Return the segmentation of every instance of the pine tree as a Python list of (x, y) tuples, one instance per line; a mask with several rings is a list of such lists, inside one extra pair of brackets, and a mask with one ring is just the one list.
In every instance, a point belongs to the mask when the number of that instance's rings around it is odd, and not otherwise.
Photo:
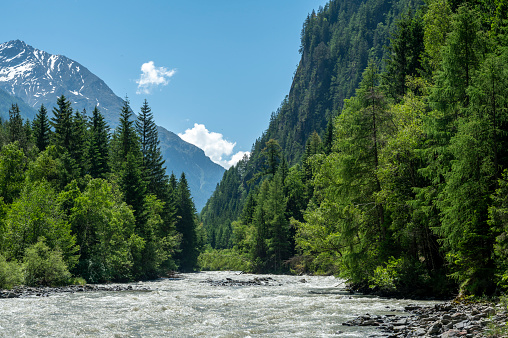
[(177, 215), (178, 219), (176, 223), (176, 229), (182, 236), (180, 247), (180, 251), (176, 257), (179, 262), (179, 269), (182, 271), (194, 271), (197, 267), (197, 260), (199, 253), (198, 242), (196, 230), (196, 211), (190, 193), (187, 181), (184, 172), (182, 174), (176, 188), (176, 197)]
[(93, 110), (91, 121), (90, 130), (90, 139), (88, 145), (88, 149), (89, 169), (90, 175), (94, 178), (104, 178), (109, 171), (109, 127), (104, 119), (97, 106)]
[(86, 110), (83, 110), (83, 113), (76, 110), (72, 118), (72, 133), (70, 145), (69, 152), (72, 158), (75, 162), (79, 168), (81, 177), (88, 171), (88, 164), (86, 160), (85, 160), (87, 148), (87, 142), (89, 139), (87, 127), (87, 121)]
[(403, 16), (397, 24), (397, 28), (393, 38), (391, 39), (389, 49), (391, 53), (391, 57), (387, 61), (387, 69), (383, 79), (388, 88), (388, 94), (397, 100), (400, 100), (406, 92), (407, 88), (406, 81), (408, 76), (418, 76), (422, 67), (421, 62), (421, 58), (424, 51), (424, 39), (423, 20), (418, 16), (412, 16), (410, 12), (408, 15)]
[(132, 152), (136, 153), (141, 160), (141, 156), (139, 142), (132, 118), (132, 112), (130, 108), (128, 100), (126, 99), (120, 113), (119, 126), (117, 127), (113, 136), (113, 140), (111, 156), (111, 167), (116, 171), (122, 170), (121, 163), (126, 160), (128, 154)]
[(35, 144), (40, 151), (44, 151), (49, 144), (51, 132), (50, 125), (47, 113), (47, 110), (42, 103), (36, 116), (32, 122), (32, 126)]
[(270, 185), (268, 180), (264, 180), (261, 186), (256, 199), (256, 205), (252, 219), (252, 223), (254, 230), (254, 241), (253, 246), (251, 249), (251, 258), (253, 262), (253, 268), (255, 272), (265, 272), (267, 267), (268, 251), (267, 240), (269, 236), (269, 231), (267, 221), (266, 209), (265, 204), (267, 200)]
[(147, 183), (147, 192), (154, 194), (160, 199), (165, 198), (165, 186), (168, 179), (164, 165), (164, 161), (161, 153), (158, 136), (157, 127), (153, 119), (153, 115), (146, 99), (145, 100), (139, 114), (136, 123), (136, 128), (140, 141), (141, 150), (143, 158), (142, 162), (144, 174), (144, 178)]
[(270, 270), (277, 272), (281, 271), (283, 262), (289, 258), (290, 251), (289, 230), (289, 223), (285, 215), (287, 199), (284, 193), (284, 186), (282, 165), (271, 181), (270, 186), (265, 204), (265, 210), (269, 235), (266, 239), (268, 254), (268, 263)]
[(28, 143), (26, 132), (23, 124), (23, 120), (21, 117), (19, 108), (17, 104), (12, 104), (11, 108), (9, 111), (9, 142), (13, 142), (17, 141), (22, 149), (26, 152), (27, 146), (27, 141)]
[(119, 125), (114, 134), (111, 149), (110, 163), (114, 173), (118, 175), (120, 180), (121, 190), (124, 195), (126, 203), (133, 207), (137, 226), (142, 227), (143, 222), (142, 218), (143, 212), (143, 202), (146, 190), (146, 186), (143, 179), (142, 164), (142, 156), (139, 145), (139, 141), (136, 132), (132, 118), (132, 113), (127, 100), (126, 100), (122, 109), (119, 120)]
[(57, 101), (57, 107), (54, 107), (53, 110), (54, 117), (52, 117), (50, 123), (54, 130), (52, 135), (51, 144), (53, 144), (64, 149), (66, 151), (70, 152), (73, 134), (73, 123), (72, 112), (73, 112), (70, 101), (67, 100), (63, 94)]
[(443, 247), (447, 252), (447, 257), (455, 271), (454, 275), (464, 289), (473, 294), (492, 294), (495, 290), (495, 265), (492, 255), (494, 248), (496, 234), (488, 223), (488, 209), (502, 172), (508, 163), (507, 151), (508, 143), (505, 136), (508, 131), (508, 102), (506, 98), (508, 94), (506, 55), (502, 57), (491, 54), (484, 62), (467, 91), (471, 98), (469, 108), (463, 112), (465, 116), (458, 121), (458, 132), (451, 140), (449, 148), (453, 157), (450, 170), (445, 176), (446, 184), (438, 204), (442, 214), (442, 225), (435, 231), (443, 237)]

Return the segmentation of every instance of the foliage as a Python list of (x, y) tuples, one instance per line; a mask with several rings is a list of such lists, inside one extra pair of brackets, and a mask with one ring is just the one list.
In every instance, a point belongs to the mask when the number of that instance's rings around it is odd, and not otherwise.
[(41, 237), (37, 243), (27, 248), (23, 260), (23, 266), (25, 278), (25, 284), (31, 286), (57, 286), (67, 284), (71, 276), (64, 261), (62, 254), (58, 248), (51, 250), (45, 243), (44, 237)]
[[(53, 285), (67, 283), (126, 281), (155, 278), (178, 268), (176, 254), (186, 251), (186, 257), (179, 257), (183, 270), (195, 270), (197, 257), (204, 244), (204, 234), (197, 225), (194, 205), (184, 176), (178, 181), (171, 182), (166, 175), (151, 114), (145, 115), (150, 143), (145, 143), (134, 126), (131, 110), (127, 102), (122, 109), (119, 126), (110, 141), (109, 129), (97, 106), (89, 119), (84, 112), (75, 111), (66, 97), (60, 96), (50, 120), (43, 105), (32, 123), (24, 123), (19, 116), (19, 107), (12, 106), (10, 122), (0, 125), (0, 228), (0, 247), (2, 276), (7, 272), (12, 278), (2, 277), (3, 285), (10, 287), (23, 281), (19, 276), (16, 261), (23, 261), (26, 283), (33, 285)], [(179, 233), (176, 226), (178, 220), (182, 222)], [(150, 111), (146, 103), (142, 111)], [(54, 131), (50, 131), (49, 120)]]
[(22, 284), (24, 280), (22, 268), (20, 264), (16, 261), (7, 261), (4, 256), (0, 254), (0, 289), (10, 289), (17, 285)]
[(198, 260), (199, 266), (204, 270), (216, 271), (221, 270), (244, 271), (251, 271), (252, 269), (250, 260), (246, 256), (245, 254), (242, 254), (233, 249), (229, 249), (217, 250), (211, 249), (203, 252), (199, 254)]

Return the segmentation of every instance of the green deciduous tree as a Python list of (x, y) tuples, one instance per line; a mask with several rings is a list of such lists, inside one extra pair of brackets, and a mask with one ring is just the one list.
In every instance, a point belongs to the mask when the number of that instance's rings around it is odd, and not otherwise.
[(5, 244), (9, 253), (9, 258), (20, 260), (23, 258), (26, 249), (32, 245), (36, 244), (40, 237), (44, 237), (48, 246), (52, 249), (60, 249), (66, 263), (70, 268), (75, 265), (78, 258), (76, 254), (75, 237), (71, 233), (71, 228), (61, 207), (57, 199), (57, 194), (51, 185), (45, 182), (31, 184), (24, 187), (20, 196), (8, 209), (5, 220), (7, 230)]
[(132, 211), (122, 200), (121, 193), (112, 185), (103, 179), (93, 179), (88, 182), (83, 192), (73, 199), (73, 206), (70, 213), (69, 221), (76, 236), (79, 247), (80, 260), (75, 271), (89, 282), (122, 281), (129, 281), (133, 276), (133, 267), (134, 263), (133, 252), (137, 252), (143, 249), (144, 241), (134, 233), (135, 221)]

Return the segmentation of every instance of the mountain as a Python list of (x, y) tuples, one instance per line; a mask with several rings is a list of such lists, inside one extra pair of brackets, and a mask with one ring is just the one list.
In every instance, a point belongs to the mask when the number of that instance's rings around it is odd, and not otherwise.
[(389, 53), (388, 46), (397, 21), (402, 15), (416, 11), (422, 0), (332, 0), (325, 6), (307, 16), (301, 34), (301, 59), (298, 65), (288, 94), (276, 112), (272, 114), (268, 128), (254, 143), (249, 160), (245, 162), (241, 161), (226, 172), (223, 179), (202, 211), (202, 220), (210, 241), (220, 237), (223, 244), (216, 247), (227, 246), (231, 239), (223, 234), (231, 234), (231, 222), (239, 218), (250, 191), (256, 191), (256, 178), (263, 169), (265, 159), (263, 152), (268, 141), (274, 139), (280, 146), (281, 152), (290, 165), (298, 164), (305, 152), (306, 143), (315, 131), (324, 139), (327, 125), (331, 118), (338, 115), (343, 106), (343, 102), (354, 94), (369, 60), (374, 60), (382, 69)]
[(8, 112), (11, 108), (13, 104), (18, 104), (19, 109), (23, 112), (23, 117), (31, 120), (36, 116), (37, 110), (26, 103), (21, 98), (11, 95), (3, 89), (0, 89), (0, 118), (4, 120), (8, 120), (9, 116)]
[[(98, 77), (81, 64), (62, 55), (53, 55), (33, 47), (20, 40), (13, 40), (0, 45), (0, 117), (7, 118), (11, 102), (19, 104), (23, 118), (33, 119), (37, 109), (43, 104), (51, 111), (52, 107), (56, 104), (57, 98), (63, 95), (72, 103), (74, 109), (91, 111), (97, 105), (111, 128), (117, 127), (120, 110), (125, 101), (119, 97)], [(197, 210), (202, 208), (222, 177), (225, 169), (210, 160), (202, 150), (182, 140), (175, 134), (158, 126), (161, 150), (166, 163), (167, 173), (173, 172), (178, 178), (181, 172), (185, 172), (194, 200)]]

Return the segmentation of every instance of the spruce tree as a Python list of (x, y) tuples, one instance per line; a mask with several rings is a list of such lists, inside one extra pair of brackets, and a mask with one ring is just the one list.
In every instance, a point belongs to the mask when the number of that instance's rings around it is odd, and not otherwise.
[(93, 109), (90, 126), (90, 130), (88, 148), (89, 169), (90, 175), (94, 178), (104, 178), (109, 171), (109, 127), (104, 119), (97, 106)]
[(83, 176), (87, 171), (88, 164), (86, 160), (85, 161), (87, 146), (87, 142), (89, 138), (87, 127), (87, 121), (86, 110), (83, 110), (83, 113), (76, 110), (72, 118), (72, 131), (71, 141), (69, 149), (69, 153), (78, 166), (80, 171), (80, 175)]
[(268, 254), (268, 266), (271, 271), (278, 272), (282, 271), (282, 265), (285, 260), (289, 259), (290, 250), (289, 231), (289, 223), (285, 215), (287, 199), (284, 193), (283, 167), (281, 166), (270, 183), (270, 186), (265, 204), (265, 210), (267, 221), (268, 233), (268, 238), (266, 238)]
[(53, 107), (53, 116), (50, 123), (54, 130), (51, 140), (51, 144), (53, 144), (64, 149), (66, 151), (70, 152), (73, 134), (73, 123), (72, 112), (73, 112), (70, 101), (67, 100), (63, 94), (57, 101), (57, 107)]
[(116, 171), (121, 170), (122, 162), (126, 160), (128, 154), (132, 152), (136, 153), (141, 160), (139, 142), (133, 120), (131, 111), (128, 100), (126, 99), (120, 113), (119, 124), (114, 133), (111, 155), (111, 167)]
[(132, 118), (132, 112), (126, 99), (120, 115), (119, 124), (113, 136), (113, 140), (111, 150), (111, 165), (113, 172), (119, 176), (120, 180), (121, 190), (124, 195), (126, 203), (133, 207), (136, 220), (137, 226), (142, 226), (143, 204), (146, 188), (143, 178), (142, 167), (142, 156), (139, 145), (139, 141), (136, 132)]
[(408, 76), (418, 76), (422, 67), (421, 62), (421, 58), (424, 51), (424, 37), (423, 22), (420, 16), (413, 16), (410, 12), (401, 18), (397, 24), (397, 28), (388, 48), (391, 53), (391, 57), (387, 61), (387, 70), (383, 77), (384, 82), (388, 88), (388, 94), (399, 101), (407, 91), (406, 81)]
[(196, 211), (190, 193), (187, 181), (184, 172), (182, 174), (176, 188), (176, 197), (177, 215), (178, 219), (176, 223), (176, 230), (182, 235), (181, 240), (180, 251), (176, 257), (179, 262), (179, 269), (182, 271), (194, 271), (197, 267), (197, 260), (199, 253), (198, 242), (196, 230)]
[(42, 103), (36, 116), (32, 122), (33, 136), (34, 136), (35, 144), (40, 151), (44, 151), (49, 144), (51, 132), (50, 125), (47, 113), (47, 110)]
[(27, 141), (28, 143), (26, 132), (23, 124), (23, 120), (21, 117), (19, 108), (17, 104), (12, 104), (11, 108), (9, 111), (9, 135), (8, 139), (10, 143), (17, 141), (21, 147), (26, 151), (27, 145)]
[(146, 99), (145, 99), (139, 115), (138, 116), (136, 122), (136, 128), (140, 141), (141, 152), (143, 158), (142, 162), (144, 175), (144, 178), (147, 184), (147, 191), (157, 196), (157, 198), (162, 199), (166, 198), (165, 187), (168, 179), (164, 165), (164, 161), (161, 153), (158, 136), (157, 127), (153, 119), (153, 115)]

